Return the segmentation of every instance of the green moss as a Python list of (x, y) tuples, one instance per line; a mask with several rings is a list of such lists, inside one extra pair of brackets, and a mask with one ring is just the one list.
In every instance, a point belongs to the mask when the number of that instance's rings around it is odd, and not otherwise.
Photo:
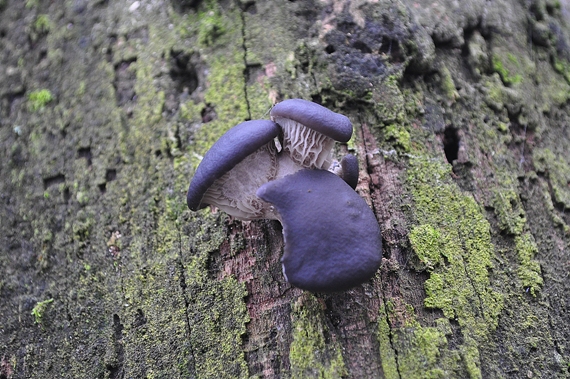
[(317, 299), (312, 295), (308, 293), (296, 301), (293, 307), (293, 329), (292, 334), (293, 340), (290, 347), (289, 357), (291, 365), (291, 378), (320, 378), (324, 379), (345, 377), (347, 374), (342, 356), (340, 344), (334, 340), (328, 343), (325, 342), (324, 335), (329, 333), (322, 314), (322, 310)]
[(81, 81), (76, 91), (76, 95), (79, 97), (82, 97), (86, 92), (86, 83), (85, 81)]
[(517, 273), (523, 285), (523, 287), (529, 289), (532, 296), (536, 296), (536, 292), (539, 290), (543, 283), (543, 280), (541, 274), (541, 269), (539, 263), (533, 259), (538, 252), (538, 248), (531, 233), (525, 233), (524, 235), (515, 237), (515, 246), (519, 262), (519, 266)]
[(217, 117), (209, 123), (203, 125), (196, 131), (195, 138), (195, 143), (192, 148), (196, 155), (193, 158), (194, 167), (198, 165), (200, 161), (199, 157), (204, 155), (220, 136), (232, 127), (244, 121), (249, 118), (248, 107), (244, 91), (245, 83), (243, 72), (244, 67), (243, 56), (237, 52), (233, 55), (225, 56), (220, 56), (213, 58), (208, 79), (208, 88), (204, 96), (205, 102), (214, 108)]
[[(501, 112), (505, 104), (519, 104), (522, 100), (522, 94), (520, 90), (513, 88), (509, 88), (504, 85), (499, 74), (495, 73), (483, 80), (483, 89), (485, 92), (485, 102), (489, 107), (497, 112)], [(490, 129), (486, 128), (484, 129), (488, 130)]]
[[(450, 349), (446, 336), (452, 334), (451, 326), (448, 320), (444, 318), (435, 320), (435, 326), (421, 326), (414, 316), (415, 312), (412, 306), (404, 304), (397, 305), (392, 301), (388, 301), (387, 305), (380, 307), (378, 337), (383, 373), (385, 378), (438, 378), (461, 377), (466, 370), (461, 368), (461, 363), (460, 351)], [(396, 324), (403, 324), (403, 326), (390, 328), (389, 323)], [(399, 352), (396, 357), (395, 351)]]
[[(502, 80), (505, 85), (510, 85), (520, 83), (522, 80), (522, 76), (519, 74), (512, 75), (507, 68), (505, 63), (502, 57), (496, 54), (494, 54), (492, 58), (492, 64), (493, 70), (499, 74)], [(506, 59), (510, 66), (518, 65), (518, 61), (516, 57), (510, 53), (507, 53)]]
[(404, 333), (402, 330), (394, 332), (394, 343), (399, 350), (403, 347), (415, 352), (412, 354), (406, 354), (398, 356), (399, 370), (402, 378), (421, 378), (432, 379), (449, 377), (443, 369), (439, 368), (441, 351), (447, 347), (447, 340), (444, 334), (436, 328), (432, 327), (421, 327), (418, 323), (412, 327), (407, 327)]
[(201, 45), (206, 46), (212, 46), (219, 38), (219, 37), (225, 33), (225, 28), (224, 21), (221, 15), (218, 3), (212, 0), (206, 2), (207, 11), (199, 13), (199, 19), (198, 40)]
[(51, 28), (51, 22), (48, 15), (46, 14), (41, 14), (37, 16), (33, 26), (34, 31), (39, 34), (45, 34), (49, 32)]
[(25, 3), (25, 7), (29, 9), (31, 8), (35, 8), (39, 6), (39, 1), (41, 0), (26, 0)]
[(565, 154), (556, 155), (549, 149), (533, 149), (533, 160), (536, 170), (547, 174), (552, 189), (553, 201), (555, 203), (561, 204), (566, 208), (570, 208), (570, 189), (568, 185), (570, 182), (570, 166), (564, 158)]
[(34, 320), (35, 324), (41, 324), (44, 313), (48, 305), (52, 303), (55, 299), (51, 298), (50, 299), (39, 302), (34, 306), (31, 312), (31, 315), (34, 316)]
[(443, 66), (440, 70), (441, 78), (441, 86), (444, 94), (448, 102), (454, 102), (459, 95), (458, 95), (451, 73), (447, 67)]
[(32, 91), (28, 96), (28, 109), (33, 112), (43, 109), (53, 98), (51, 92), (47, 89), (42, 89), (40, 90)]
[(383, 373), (386, 379), (399, 379), (400, 377), (398, 370), (398, 364), (394, 347), (392, 346), (391, 339), (392, 330), (388, 321), (387, 308), (383, 305), (380, 309), (378, 323), (378, 333), (379, 351)]
[(85, 191), (78, 191), (76, 194), (76, 199), (78, 203), (82, 205), (86, 205), (89, 201), (89, 196), (87, 192)]
[(461, 357), (467, 370), (470, 379), (481, 379), (482, 377), (480, 366), (480, 354), (477, 341), (471, 336), (466, 336), (464, 343), (460, 348)]
[[(410, 159), (410, 166), (407, 172), (407, 184), (415, 205), (415, 215), (425, 226), (420, 226), (411, 238), (417, 249), (420, 237), (434, 245), (433, 241), (438, 234), (444, 236), (439, 249), (441, 257), (437, 258), (435, 248), (419, 249), (416, 253), (420, 257), (428, 258), (433, 262), (445, 262), (435, 266), (425, 284), (426, 295), (425, 307), (441, 309), (447, 318), (457, 320), (463, 331), (465, 339), (470, 338), (477, 342), (475, 346), (485, 342), (498, 323), (498, 317), (503, 305), (503, 297), (490, 287), (489, 272), (494, 251), (489, 230), (490, 227), (479, 206), (471, 196), (462, 192), (451, 179), (451, 166), (443, 162), (421, 157)], [(481, 373), (477, 372), (478, 362), (466, 361), (464, 367), (475, 370), (470, 377), (480, 377)], [(474, 358), (477, 354), (468, 354), (464, 356)]]
[[(134, 273), (140, 273), (129, 282), (125, 282), (125, 296), (136, 300), (146, 317), (155, 319), (146, 331), (145, 338), (160, 342), (169, 354), (177, 354), (181, 373), (190, 367), (198, 378), (248, 378), (248, 370), (243, 351), (242, 340), (249, 318), (244, 299), (247, 294), (245, 286), (233, 277), (212, 278), (209, 264), (211, 257), (228, 238), (223, 214), (214, 215), (208, 210), (191, 214), (188, 220), (180, 216), (187, 211), (183, 195), (188, 186), (189, 174), (213, 142), (231, 127), (249, 117), (245, 94), (244, 65), (242, 43), (227, 43), (236, 49), (217, 52), (207, 51), (209, 66), (205, 84), (204, 101), (196, 104), (190, 101), (180, 106), (180, 119), (199, 126), (187, 151), (176, 151), (179, 147), (172, 137), (173, 132), (162, 117), (165, 95), (158, 90), (153, 75), (153, 55), (139, 57), (132, 67), (136, 69), (137, 77), (135, 91), (139, 96), (132, 123), (140, 126), (124, 137), (129, 145), (139, 145), (168, 152), (172, 159), (153, 159), (150, 167), (156, 167), (156, 177), (151, 178), (154, 197), (143, 212), (151, 215), (156, 232), (150, 237), (154, 246), (152, 260), (143, 260)], [(202, 42), (206, 45), (221, 44), (216, 27), (208, 29), (208, 22), (232, 25), (240, 18), (236, 8), (236, 12), (201, 14), (204, 18), (196, 21), (200, 26)], [(163, 314), (164, 304), (176, 300), (175, 293), (181, 289), (179, 283), (183, 283), (183, 300), (174, 306), (180, 314)], [(132, 259), (139, 259), (148, 242), (143, 237), (130, 245)], [(173, 338), (182, 338), (188, 341), (185, 351), (173, 351), (167, 342)], [(210, 122), (201, 124), (201, 112), (207, 104), (215, 110), (216, 118)], [(150, 29), (150, 45), (165, 44), (164, 38), (158, 30)], [(196, 226), (197, 230), (191, 233), (181, 233), (180, 229), (188, 224)], [(180, 259), (181, 277), (169, 279), (178, 266), (175, 262)], [(137, 357), (137, 350), (131, 350), (124, 356)], [(172, 287), (164, 291), (164, 283), (173, 282)], [(188, 16), (188, 20), (198, 18), (195, 14)], [(145, 153), (139, 152), (144, 161)], [(189, 373), (181, 376), (186, 377), (193, 376)], [(222, 38), (231, 38), (225, 33)], [(168, 269), (168, 278), (163, 276)], [(235, 33), (240, 39), (242, 33)], [(187, 31), (195, 26), (189, 25)], [(126, 332), (136, 333), (134, 329)]]
[(200, 116), (205, 107), (205, 104), (201, 102), (196, 105), (193, 100), (189, 100), (180, 104), (179, 110), (180, 114), (179, 116), (181, 120), (186, 121), (201, 120)]
[(497, 130), (501, 132), (502, 133), (507, 133), (509, 130), (509, 126), (508, 124), (504, 122), (498, 121), (497, 124)]
[(204, 378), (248, 378), (248, 370), (242, 347), (242, 336), (246, 331), (245, 324), (250, 320), (243, 299), (247, 294), (244, 284), (231, 277), (225, 278), (219, 282), (213, 281), (204, 282), (197, 287), (196, 277), (188, 276), (189, 282), (189, 300), (193, 306), (188, 309), (191, 330), (190, 339), (193, 349), (201, 353), (194, 356), (197, 377)]
[(554, 57), (553, 62), (553, 64), (555, 71), (562, 75), (568, 84), (570, 84), (570, 63), (567, 61)]
[(395, 75), (391, 75), (382, 82), (380, 88), (372, 92), (372, 96), (370, 100), (374, 105), (374, 109), (381, 123), (385, 125), (396, 123), (400, 124), (404, 122), (405, 118), (405, 110), (406, 102), (402, 93), (399, 87), (399, 76)]
[(399, 150), (403, 152), (409, 152), (410, 148), (411, 139), (410, 134), (402, 125), (391, 124), (385, 127), (385, 139), (390, 142)]
[(493, 200), (493, 206), (499, 222), (500, 229), (514, 235), (520, 235), (522, 232), (526, 221), (525, 212), (519, 198), (518, 194), (513, 190), (507, 190), (501, 189), (496, 191)]
[(251, 119), (263, 119), (268, 118), (269, 113), (273, 104), (272, 103), (269, 96), (271, 89), (271, 85), (267, 77), (264, 76), (247, 86), (247, 95)]
[(431, 270), (443, 261), (442, 248), (445, 243), (442, 239), (441, 233), (430, 225), (422, 224), (423, 225), (415, 226), (410, 232), (409, 239), (413, 249), (423, 266), (422, 268), (427, 268)]
[(551, 218), (555, 225), (562, 227), (566, 234), (570, 234), (570, 226), (566, 224), (562, 217), (557, 213), (551, 196), (550, 191), (548, 184), (544, 180), (539, 182), (540, 185), (542, 198)]

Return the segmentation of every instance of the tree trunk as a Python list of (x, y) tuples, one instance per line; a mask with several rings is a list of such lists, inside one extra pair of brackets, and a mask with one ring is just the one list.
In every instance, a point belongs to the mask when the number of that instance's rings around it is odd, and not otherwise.
[[(495, 1), (325, 0), (300, 1), (240, 0), (75, 1), (0, 0), (0, 235), (0, 378), (313, 378), (570, 378), (570, 111), (570, 2), (566, 0)], [(291, 287), (281, 274), (282, 236), (280, 224), (272, 221), (242, 222), (210, 209), (190, 213), (185, 204), (185, 192), (202, 155), (226, 130), (247, 119), (266, 119), (273, 102), (296, 97), (312, 100), (349, 117), (354, 125), (354, 138), (334, 151), (337, 160), (348, 151), (358, 156), (361, 170), (357, 191), (374, 210), (383, 232), (383, 265), (372, 280), (351, 290), (334, 294), (314, 294)]]

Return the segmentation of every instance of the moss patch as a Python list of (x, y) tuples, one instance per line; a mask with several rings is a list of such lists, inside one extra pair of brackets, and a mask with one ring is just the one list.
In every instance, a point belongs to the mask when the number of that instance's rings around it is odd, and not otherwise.
[(492, 57), (492, 64), (493, 70), (499, 74), (502, 80), (505, 85), (511, 85), (519, 83), (522, 81), (522, 76), (518, 73), (512, 74), (512, 71), (514, 71), (514, 67), (518, 67), (519, 63), (516, 57), (512, 53), (507, 53), (506, 56), (501, 56), (495, 53)]
[(193, 350), (197, 352), (194, 357), (197, 376), (201, 378), (217, 378), (221, 377), (234, 378), (248, 378), (248, 370), (242, 347), (242, 336), (246, 331), (245, 324), (249, 319), (243, 299), (247, 294), (245, 286), (234, 278), (228, 277), (219, 282), (203, 282), (201, 286), (196, 286), (195, 277), (189, 277), (191, 280), (188, 295), (189, 302), (194, 305), (187, 310), (190, 322), (190, 339)]
[(221, 15), (218, 3), (214, 1), (207, 1), (207, 9), (205, 12), (201, 12), (199, 16), (199, 23), (198, 42), (204, 46), (212, 46), (216, 41), (225, 31), (224, 21)]
[(400, 377), (398, 370), (398, 364), (395, 350), (391, 342), (391, 337), (392, 331), (388, 321), (386, 306), (382, 306), (380, 309), (378, 323), (378, 333), (379, 351), (383, 373), (386, 379), (399, 379)]
[[(243, 55), (237, 51), (232, 55), (213, 58), (208, 79), (208, 88), (205, 94), (205, 102), (215, 109), (217, 117), (210, 122), (202, 125), (196, 132), (193, 150), (199, 157), (204, 155), (213, 144), (226, 132), (234, 126), (248, 119), (249, 115), (248, 106), (244, 90), (245, 86), (245, 82), (243, 74), (244, 66)], [(196, 167), (200, 163), (200, 159), (194, 159), (193, 162)]]
[(441, 78), (441, 86), (445, 97), (447, 102), (451, 103), (455, 101), (459, 96), (454, 83), (451, 73), (447, 67), (443, 66), (440, 70)]
[(44, 108), (53, 98), (51, 92), (47, 89), (42, 89), (40, 90), (32, 91), (28, 96), (28, 108), (31, 112), (35, 112), (40, 110)]
[(564, 158), (564, 155), (557, 155), (549, 149), (535, 149), (533, 152), (533, 161), (537, 172), (547, 173), (552, 189), (553, 200), (555, 204), (561, 204), (566, 208), (570, 208), (570, 188), (568, 184), (570, 183), (570, 166)]
[[(421, 326), (414, 316), (415, 312), (411, 305), (402, 304), (398, 307), (390, 300), (386, 305), (381, 307), (380, 312), (378, 340), (380, 344), (380, 352), (383, 371), (386, 378), (437, 378), (464, 377), (467, 369), (461, 367), (462, 352), (466, 346), (461, 346), (458, 350), (450, 349), (447, 337), (452, 334), (452, 329), (448, 320), (444, 318), (437, 319), (434, 326)], [(405, 321), (403, 326), (390, 330), (387, 320), (402, 318), (402, 311)], [(394, 352), (398, 352), (397, 356)]]
[(496, 191), (493, 200), (493, 206), (499, 222), (500, 229), (514, 235), (518, 235), (522, 233), (526, 221), (525, 212), (519, 199), (517, 192), (513, 190), (506, 190), (502, 189)]
[(553, 60), (553, 64), (555, 71), (562, 75), (568, 84), (570, 84), (570, 63), (566, 60), (555, 57)]
[(291, 366), (291, 378), (338, 378), (345, 377), (347, 373), (345, 368), (340, 345), (337, 341), (325, 341), (324, 336), (330, 334), (323, 319), (322, 310), (317, 299), (312, 295), (308, 293), (297, 300), (293, 307), (293, 341), (291, 345), (289, 355)]
[(31, 312), (31, 313), (34, 317), (34, 322), (37, 324), (41, 324), (44, 313), (46, 310), (48, 305), (52, 303), (54, 300), (52, 297), (51, 299), (45, 300), (37, 303), (33, 308)]
[(528, 289), (533, 296), (536, 296), (536, 293), (543, 284), (543, 280), (541, 274), (541, 269), (539, 263), (535, 260), (533, 260), (534, 256), (538, 253), (538, 247), (534, 239), (530, 233), (525, 233), (524, 235), (515, 237), (515, 246), (520, 266), (517, 271), (517, 273), (522, 283), (524, 288)]
[(416, 352), (418, 354), (407, 354), (399, 357), (399, 364), (401, 377), (406, 378), (443, 378), (447, 377), (444, 370), (440, 368), (440, 352), (444, 350), (447, 346), (447, 340), (444, 334), (436, 328), (430, 327), (421, 327), (418, 323), (417, 325), (408, 327), (405, 333), (395, 333), (394, 343), (399, 348), (406, 346), (406, 348)]
[(35, 21), (33, 25), (33, 31), (39, 35), (48, 33), (50, 30), (52, 26), (49, 16), (46, 14), (41, 14), (37, 16)]
[(411, 140), (410, 133), (401, 125), (391, 124), (385, 127), (385, 139), (398, 149), (399, 151), (406, 152), (410, 151), (410, 146)]
[(405, 100), (398, 84), (399, 78), (396, 74), (388, 77), (382, 82), (380, 87), (377, 91), (373, 91), (371, 100), (374, 105), (374, 109), (380, 122), (386, 125), (394, 123), (402, 123), (405, 119)]
[[(422, 240), (428, 241), (431, 247), (423, 248), (416, 252), (420, 260), (428, 260), (433, 264), (433, 268), (428, 268), (431, 273), (429, 278), (425, 283), (426, 296), (425, 307), (441, 309), (447, 318), (457, 320), (463, 331), (465, 341), (470, 340), (474, 341), (472, 345), (462, 345), (459, 349), (463, 354), (464, 364), (472, 377), (481, 377), (476, 351), (478, 345), (485, 342), (498, 323), (498, 317), (503, 305), (502, 295), (490, 288), (489, 271), (494, 250), (491, 240), (488, 223), (474, 199), (469, 195), (464, 194), (451, 180), (451, 166), (438, 160), (419, 157), (410, 160), (410, 167), (407, 173), (407, 185), (413, 197), (417, 217), (424, 226), (417, 227), (411, 235), (412, 246), (418, 247)], [(434, 240), (438, 234), (445, 237), (441, 239), (441, 248)], [(436, 249), (439, 249), (440, 258), (438, 258)]]
[(443, 261), (442, 253), (445, 243), (439, 230), (430, 225), (423, 224), (414, 227), (410, 232), (409, 237), (412, 247), (424, 268), (432, 269)]

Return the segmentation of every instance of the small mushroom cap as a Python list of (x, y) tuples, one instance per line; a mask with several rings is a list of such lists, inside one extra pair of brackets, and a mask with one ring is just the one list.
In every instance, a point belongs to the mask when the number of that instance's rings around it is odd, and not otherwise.
[(316, 103), (301, 99), (289, 99), (276, 104), (272, 109), (270, 114), (272, 119), (279, 117), (293, 120), (335, 140), (341, 142), (348, 142), (351, 138), (353, 129), (350, 121), (346, 116), (334, 112)]
[(364, 282), (372, 277), (381, 264), (381, 238), (379, 225), (373, 213), (364, 200), (339, 177), (329, 171), (304, 169), (295, 173), (267, 183), (259, 188), (257, 196), (274, 205), (279, 214), (283, 227), (285, 246), (282, 261), (284, 274), (288, 282), (297, 287), (314, 292), (332, 292), (345, 290)]
[(187, 204), (190, 209), (195, 211), (205, 206), (202, 202), (205, 193), (216, 180), (229, 171), (236, 165), (257, 150), (274, 139), (280, 132), (279, 126), (273, 122), (268, 120), (254, 120), (241, 123), (232, 128), (221, 137), (210, 149), (205, 155), (202, 161), (196, 171), (189, 187), (187, 195)]
[(340, 163), (341, 167), (341, 178), (353, 189), (355, 189), (358, 183), (359, 175), (359, 171), (358, 160), (355, 156), (351, 154), (347, 154), (347, 155), (343, 157)]

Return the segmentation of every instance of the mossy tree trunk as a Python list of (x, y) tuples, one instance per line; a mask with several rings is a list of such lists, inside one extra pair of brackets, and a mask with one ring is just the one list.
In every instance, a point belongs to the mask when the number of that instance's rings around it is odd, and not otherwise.
[[(237, 0), (75, 1), (0, 0), (0, 378), (268, 377), (385, 378), (570, 378), (570, 4), (567, 0), (497, 1), (320, 0), (304, 1)], [(311, 294), (288, 286), (281, 273), (282, 236), (278, 222), (241, 222), (209, 209), (192, 214), (185, 207), (185, 191), (201, 157), (222, 133), (243, 120), (266, 118), (272, 103), (292, 96), (310, 99), (349, 116), (356, 130), (350, 143), (337, 147), (336, 158), (352, 151), (362, 166), (358, 191), (373, 209), (382, 227), (384, 263), (373, 280), (344, 294)]]

